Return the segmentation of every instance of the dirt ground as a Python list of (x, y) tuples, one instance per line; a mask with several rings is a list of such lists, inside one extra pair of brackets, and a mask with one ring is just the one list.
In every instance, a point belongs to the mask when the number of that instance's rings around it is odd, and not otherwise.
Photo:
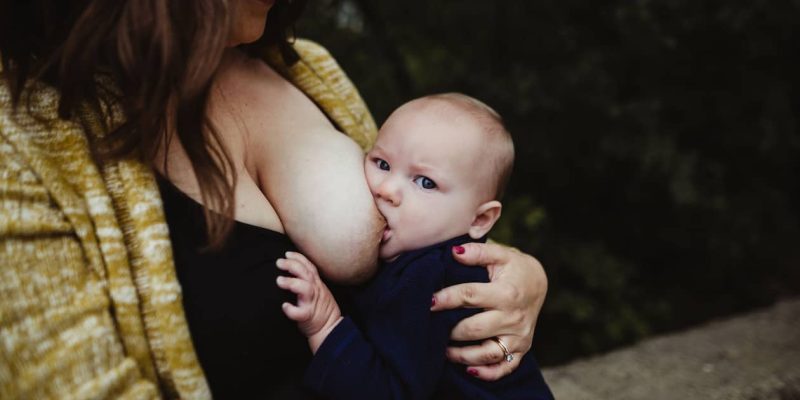
[(684, 399), (744, 399), (800, 400), (800, 297), (779, 302), (769, 308), (723, 320), (715, 321), (686, 331), (650, 339), (628, 348), (545, 370), (544, 375), (557, 399), (571, 400)]

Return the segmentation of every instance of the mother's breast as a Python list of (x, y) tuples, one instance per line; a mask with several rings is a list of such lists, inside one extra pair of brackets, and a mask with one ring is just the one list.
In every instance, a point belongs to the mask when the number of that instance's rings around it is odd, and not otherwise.
[(384, 222), (377, 210), (363, 172), (363, 153), (357, 144), (331, 127), (316, 126), (286, 134), (277, 133), (272, 139), (270, 149), (265, 151), (263, 160), (259, 163), (258, 178), (262, 189), (277, 212), (287, 233), (301, 251), (313, 261), (327, 278), (339, 282), (354, 282), (366, 280), (374, 270), (377, 261), (379, 244)]
[(378, 247), (385, 222), (378, 212), (367, 185), (363, 170), (363, 153), (358, 145), (335, 128), (315, 104), (295, 87), (262, 62), (240, 58), (233, 54), (233, 60), (218, 76), (219, 96), (226, 100), (220, 107), (220, 114), (225, 114), (221, 108), (228, 106), (232, 131), (243, 132), (242, 154), (247, 172), (256, 182), (270, 204), (276, 211), (285, 231), (301, 251), (315, 263), (326, 277), (338, 282), (353, 282), (365, 280), (374, 270), (377, 263)]

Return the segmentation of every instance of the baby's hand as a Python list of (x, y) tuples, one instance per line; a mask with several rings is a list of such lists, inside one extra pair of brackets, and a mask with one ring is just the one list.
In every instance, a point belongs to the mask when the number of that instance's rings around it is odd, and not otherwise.
[(316, 267), (304, 255), (294, 252), (286, 252), (286, 259), (278, 259), (276, 265), (280, 269), (288, 272), (295, 277), (281, 276), (277, 278), (277, 283), (280, 288), (291, 291), (298, 296), (297, 306), (287, 302), (282, 304), (282, 308), (287, 317), (297, 322), (300, 330), (308, 337), (311, 349), (314, 354), (326, 337), (342, 318), (338, 305), (326, 285), (321, 281)]

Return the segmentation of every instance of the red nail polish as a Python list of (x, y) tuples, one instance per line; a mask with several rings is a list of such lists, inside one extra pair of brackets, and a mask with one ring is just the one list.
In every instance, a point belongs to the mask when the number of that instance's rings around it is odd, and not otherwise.
[(466, 249), (462, 246), (454, 246), (453, 248), (456, 254), (464, 254), (465, 250)]
[(477, 370), (472, 368), (468, 368), (467, 371), (470, 375), (474, 376), (478, 376), (478, 372)]
[(435, 306), (436, 302), (436, 299), (434, 295), (431, 300), (431, 307)]

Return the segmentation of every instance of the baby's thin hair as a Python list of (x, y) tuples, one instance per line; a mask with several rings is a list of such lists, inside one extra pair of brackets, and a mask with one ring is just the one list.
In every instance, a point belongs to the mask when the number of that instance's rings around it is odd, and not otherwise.
[(466, 112), (480, 124), (481, 130), (487, 137), (487, 147), (492, 158), (492, 167), (496, 180), (496, 184), (494, 196), (496, 200), (501, 200), (504, 194), (513, 169), (514, 157), (514, 148), (512, 136), (506, 127), (502, 117), (498, 112), (480, 100), (464, 94), (455, 92), (450, 92), (426, 96), (422, 99), (445, 102)]

